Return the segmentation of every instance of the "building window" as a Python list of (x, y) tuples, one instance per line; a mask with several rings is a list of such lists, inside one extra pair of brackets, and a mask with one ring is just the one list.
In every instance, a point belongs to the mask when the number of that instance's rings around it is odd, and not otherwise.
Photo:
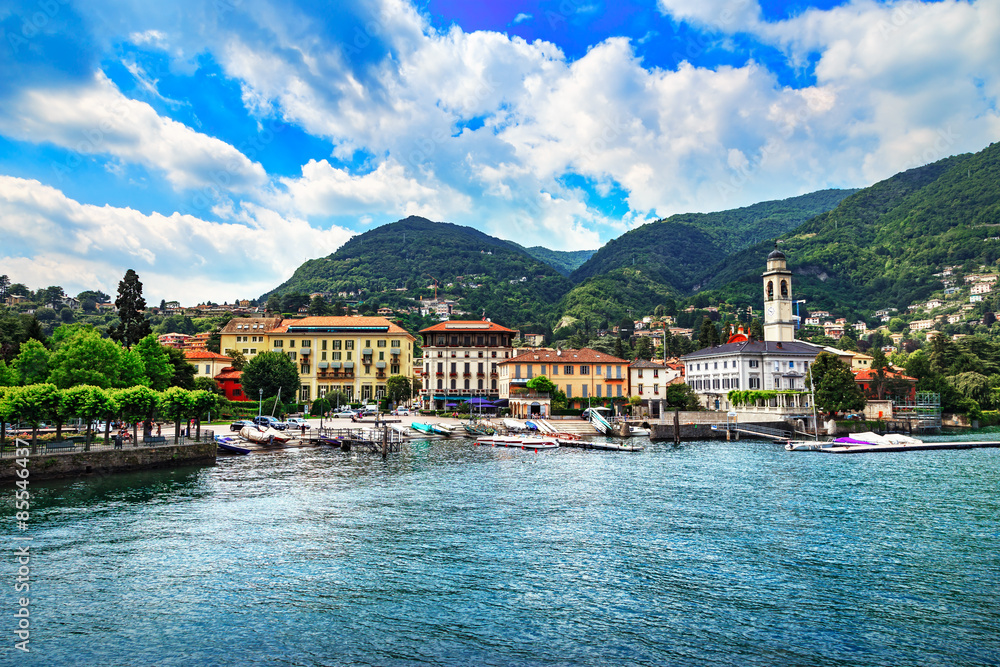
[(438, 379), (437, 382), (437, 387), (439, 390), (443, 389), (443, 381), (442, 379)]
[(584, 398), (588, 398), (588, 389), (589, 389), (588, 385), (584, 384), (582, 387), (582, 392), (581, 397)]
[(283, 340), (274, 340), (273, 343), (273, 347), (277, 348), (281, 348), (285, 345)]
[(638, 393), (640, 396), (643, 392), (643, 384), (638, 384)]
[[(338, 340), (335, 340), (331, 341), (331, 349), (334, 350), (340, 350), (342, 345), (342, 341)], [(347, 348), (350, 349), (350, 347)]]
[(637, 370), (637, 376), (638, 378), (642, 378), (643, 376), (643, 369), (639, 368)]
[(387, 343), (387, 341), (383, 339), (379, 340), (377, 340), (377, 344), (376, 347), (381, 348), (385, 348)]
[(294, 339), (290, 339), (289, 342), (289, 348), (294, 348), (295, 346), (295, 341)]
[(617, 397), (622, 397), (622, 387), (619, 383), (619, 385), (617, 385), (616, 396)]
[(751, 368), (755, 368), (759, 367), (759, 360), (751, 359), (752, 360), (748, 360), (748, 366)]
[(596, 397), (601, 399), (602, 395), (602, 385), (598, 384), (597, 386), (596, 384)]
[(321, 349), (323, 350), (327, 350), (328, 345), (328, 341), (324, 338), (321, 342)]
[(581, 365), (580, 370), (580, 374), (585, 375), (589, 375), (590, 373), (590, 366), (588, 365)]
[(457, 382), (454, 378), (450, 381), (451, 389), (453, 389), (453, 390), (457, 388)]
[(572, 398), (572, 385), (568, 384), (566, 386), (566, 393), (567, 399)]
[(300, 400), (304, 402), (310, 400), (310, 385), (302, 385), (300, 392)]
[(354, 348), (354, 341), (352, 340), (348, 340), (344, 341), (344, 349), (347, 350), (353, 350)]
[(573, 375), (574, 371), (573, 366), (567, 365), (568, 366), (564, 366), (563, 373), (565, 375)]
[(210, 365), (206, 365), (205, 368), (205, 372), (204, 370), (205, 375), (210, 375)]

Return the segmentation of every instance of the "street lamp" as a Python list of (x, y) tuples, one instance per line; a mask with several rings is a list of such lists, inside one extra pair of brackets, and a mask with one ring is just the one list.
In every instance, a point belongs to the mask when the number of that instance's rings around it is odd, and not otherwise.
[(258, 417), (260, 417), (262, 413), (262, 400), (263, 390), (261, 387), (259, 390), (259, 406)]

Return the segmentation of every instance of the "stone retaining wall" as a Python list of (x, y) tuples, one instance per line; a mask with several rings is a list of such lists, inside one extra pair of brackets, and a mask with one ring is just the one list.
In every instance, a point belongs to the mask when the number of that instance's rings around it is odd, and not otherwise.
[[(103, 450), (97, 451), (41, 454), (27, 457), (31, 480), (67, 477), (91, 474), (105, 474), (145, 469), (202, 464), (215, 464), (217, 449), (216, 442), (202, 442), (185, 445)], [(19, 468), (14, 457), (4, 457), (0, 463), (0, 481), (4, 482), (18, 479), (16, 472)]]

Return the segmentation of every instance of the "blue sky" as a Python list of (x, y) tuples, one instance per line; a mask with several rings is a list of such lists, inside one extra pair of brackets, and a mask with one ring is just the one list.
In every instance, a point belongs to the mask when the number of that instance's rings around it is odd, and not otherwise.
[(567, 250), (594, 248), (637, 226), (678, 212), (722, 210), (832, 187), (858, 187), (948, 155), (981, 149), (1000, 136), (1000, 0), (961, 2), (762, 2), (758, 0), (535, 0), (519, 3), (472, 3), (456, 0), (349, 0), (333, 3), (232, 0), (171, 2), (35, 0), (0, 5), (0, 272), (33, 288), (60, 284), (71, 294), (98, 287), (111, 294), (128, 267), (140, 273), (148, 300), (177, 299), (186, 303), (256, 296), (285, 280), (302, 261), (332, 253), (352, 235), (412, 214), (474, 227), (520, 243)]

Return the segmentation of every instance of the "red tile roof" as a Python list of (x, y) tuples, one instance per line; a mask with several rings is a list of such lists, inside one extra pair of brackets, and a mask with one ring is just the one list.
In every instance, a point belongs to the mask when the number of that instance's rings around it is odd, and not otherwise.
[(579, 349), (557, 350), (546, 348), (533, 348), (525, 350), (521, 350), (517, 356), (499, 363), (498, 365), (514, 363), (538, 362), (571, 364), (588, 363), (605, 363), (628, 364), (628, 361), (588, 348)]
[(216, 380), (240, 380), (242, 375), (242, 370), (233, 370), (232, 368), (228, 368), (213, 377)]
[[(855, 381), (864, 382), (869, 382), (875, 378), (878, 373), (872, 369), (865, 369), (854, 372)], [(917, 378), (907, 376), (901, 373), (885, 370), (885, 377), (914, 383), (918, 382)]]
[(494, 332), (517, 333), (517, 331), (502, 326), (495, 323), (481, 320), (447, 320), (421, 330), (420, 333), (431, 332)]
[(232, 361), (232, 359), (228, 356), (203, 349), (188, 349), (184, 351), (186, 359), (205, 360), (219, 360)]

